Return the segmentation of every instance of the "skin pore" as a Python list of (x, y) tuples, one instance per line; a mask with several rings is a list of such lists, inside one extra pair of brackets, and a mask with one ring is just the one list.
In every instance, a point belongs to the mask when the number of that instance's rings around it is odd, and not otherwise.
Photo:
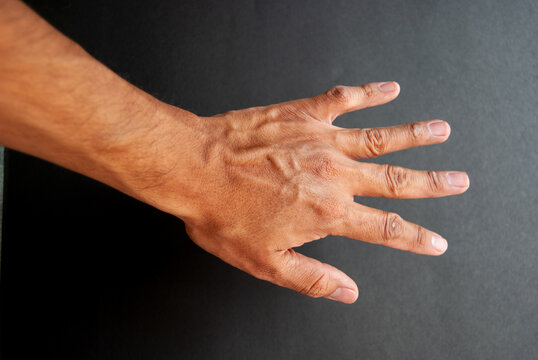
[(299, 253), (294, 250), (303, 244), (334, 234), (426, 255), (440, 255), (446, 251), (447, 241), (434, 232), (406, 221), (396, 214), (370, 208), (354, 202), (353, 195), (398, 198), (439, 197), (463, 193), (470, 186), (466, 173), (454, 171), (420, 171), (359, 161), (407, 148), (444, 142), (450, 134), (450, 126), (442, 120), (430, 120), (385, 128), (347, 129), (331, 125), (335, 118), (345, 113), (383, 104), (397, 97), (400, 88), (396, 82), (373, 83), (357, 86), (337, 86), (317, 96), (268, 106), (232, 111), (210, 117), (202, 117), (160, 101), (125, 81), (90, 56), (79, 46), (57, 31), (21, 2), (14, 0), (0, 0), (0, 144), (33, 155), (93, 178), (183, 220), (190, 238), (199, 246), (230, 264), (257, 277), (313, 297), (324, 297), (347, 303), (355, 302), (359, 293), (355, 282), (340, 270)]

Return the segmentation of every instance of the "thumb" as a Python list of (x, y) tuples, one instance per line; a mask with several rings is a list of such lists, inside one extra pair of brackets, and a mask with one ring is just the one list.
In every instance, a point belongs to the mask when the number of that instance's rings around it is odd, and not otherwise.
[(292, 248), (281, 253), (280, 254), (279, 264), (280, 268), (280, 279), (276, 282), (280, 285), (312, 297), (323, 297), (349, 304), (355, 302), (358, 296), (358, 288), (354, 281), (337, 268), (296, 252)]

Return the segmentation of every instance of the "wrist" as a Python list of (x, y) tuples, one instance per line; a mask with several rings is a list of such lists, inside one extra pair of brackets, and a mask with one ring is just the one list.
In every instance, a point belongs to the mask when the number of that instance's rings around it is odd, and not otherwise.
[(111, 180), (110, 185), (127, 194), (153, 206), (183, 219), (196, 217), (194, 205), (200, 191), (200, 171), (203, 167), (203, 150), (207, 143), (208, 133), (201, 125), (201, 118), (192, 113), (150, 98), (145, 105), (134, 113), (127, 123), (133, 125), (128, 129), (118, 129), (118, 134), (122, 134), (120, 138), (112, 140), (99, 151), (100, 161)]

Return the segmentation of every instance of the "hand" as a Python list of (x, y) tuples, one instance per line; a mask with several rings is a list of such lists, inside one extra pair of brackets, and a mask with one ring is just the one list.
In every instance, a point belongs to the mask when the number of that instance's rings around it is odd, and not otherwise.
[(230, 264), (260, 278), (313, 297), (325, 297), (347, 303), (355, 302), (359, 292), (354, 281), (338, 269), (298, 253), (293, 249), (305, 243), (331, 235), (343, 236), (426, 255), (439, 255), (445, 252), (448, 243), (439, 235), (402, 219), (399, 215), (370, 208), (353, 202), (353, 195), (398, 198), (438, 197), (463, 193), (469, 186), (468, 176), (463, 172), (417, 171), (395, 166), (358, 162), (353, 159), (371, 158), (406, 148), (444, 142), (450, 134), (450, 127), (446, 122), (435, 120), (384, 128), (360, 129), (342, 129), (331, 124), (336, 117), (344, 113), (382, 104), (394, 99), (399, 93), (398, 83), (370, 83), (357, 87), (338, 86), (318, 96), (264, 107), (250, 108), (201, 119), (200, 129), (205, 129), (204, 144), (201, 148), (202, 160), (193, 173), (197, 184), (193, 192), (193, 216), (184, 219), (188, 233), (196, 244)]
[(397, 83), (376, 83), (355, 87), (336, 87), (319, 96), (270, 106), (235, 111), (208, 118), (201, 118), (187, 111), (164, 104), (120, 78), (54, 29), (20, 1), (4, 1), (0, 14), (0, 144), (50, 161), (93, 178), (183, 219), (191, 238), (203, 248), (231, 264), (255, 276), (314, 297), (326, 297), (348, 303), (354, 302), (358, 295), (357, 285), (340, 270), (297, 253), (292, 248), (329, 235), (339, 235), (423, 254), (440, 255), (447, 249), (446, 241), (431, 231), (403, 220), (397, 215), (355, 204), (352, 195), (406, 198), (446, 196), (465, 192), (469, 183), (466, 174), (457, 172), (415, 171), (393, 166), (357, 162), (353, 159), (368, 158), (410, 147), (444, 142), (450, 133), (448, 124), (437, 120), (386, 128), (362, 129), (343, 129), (330, 125), (342, 113), (385, 103), (395, 98), (399, 91)]

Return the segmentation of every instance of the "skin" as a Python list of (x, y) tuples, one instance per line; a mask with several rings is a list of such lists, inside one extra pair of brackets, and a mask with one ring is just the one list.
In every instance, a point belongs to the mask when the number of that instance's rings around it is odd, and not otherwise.
[(373, 83), (356, 86), (337, 86), (317, 96), (274, 105), (232, 111), (210, 117), (202, 117), (164, 103), (126, 82), (94, 59), (76, 44), (58, 32), (23, 4), (13, 0), (2, 0), (0, 4), (0, 144), (42, 158), (93, 178), (182, 219), (192, 240), (202, 248), (232, 265), (257, 277), (313, 297), (323, 297), (351, 304), (358, 298), (357, 284), (342, 271), (296, 252), (295, 247), (330, 235), (338, 235), (425, 255), (442, 255), (448, 243), (438, 234), (402, 219), (399, 215), (367, 207), (354, 202), (353, 196), (374, 196), (394, 198), (439, 197), (463, 193), (469, 187), (469, 179), (464, 172), (421, 171), (357, 161), (412, 147), (442, 143), (449, 137), (451, 127), (444, 121), (432, 120), (385, 128), (347, 129), (331, 125), (335, 118), (345, 113), (383, 104), (396, 98), (400, 89), (396, 82)]

